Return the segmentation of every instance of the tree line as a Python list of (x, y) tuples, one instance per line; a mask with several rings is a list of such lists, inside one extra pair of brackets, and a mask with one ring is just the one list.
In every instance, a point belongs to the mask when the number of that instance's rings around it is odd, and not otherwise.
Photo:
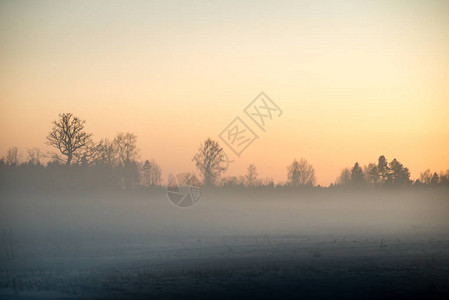
[(418, 185), (449, 185), (449, 170), (431, 173), (430, 169), (420, 173), (420, 177), (414, 181), (410, 179), (410, 170), (406, 167), (395, 158), (390, 162), (388, 162), (385, 156), (381, 155), (378, 159), (377, 163), (370, 163), (362, 168), (357, 161), (352, 168), (346, 168), (342, 170), (336, 181), (336, 185), (347, 186), (372, 186), (376, 187), (381, 186), (395, 186)]
[[(91, 134), (85, 130), (85, 122), (71, 113), (63, 113), (52, 123), (52, 127), (46, 138), (46, 143), (54, 148), (54, 151), (45, 153), (36, 148), (27, 149), (25, 159), (16, 147), (9, 148), (5, 156), (0, 159), (0, 176), (2, 185), (27, 187), (42, 186), (52, 189), (69, 186), (116, 187), (127, 190), (142, 187), (159, 187), (162, 182), (162, 170), (158, 163), (152, 160), (139, 161), (140, 152), (137, 146), (137, 136), (131, 133), (119, 133), (111, 140), (106, 138), (94, 141)], [(207, 138), (201, 145), (192, 159), (206, 186), (237, 187), (291, 187), (295, 188), (302, 187), (312, 188), (316, 186), (315, 168), (305, 159), (293, 160), (287, 167), (287, 183), (275, 183), (271, 178), (259, 178), (256, 166), (252, 163), (248, 166), (246, 174), (239, 176), (225, 176), (229, 164), (225, 151), (216, 140)], [(343, 169), (334, 183), (329, 187), (374, 187), (418, 185), (449, 185), (449, 170), (438, 173), (427, 170), (421, 173), (419, 179), (411, 181), (409, 169), (395, 158), (389, 162), (382, 154), (376, 162), (361, 167), (357, 161), (353, 167)]]
[[(53, 147), (55, 151), (44, 153), (36, 148), (27, 149), (24, 161), (17, 147), (10, 148), (4, 158), (0, 159), (1, 181), (13, 185), (25, 183), (32, 186), (43, 185), (53, 188), (72, 186), (98, 186), (119, 187), (123, 189), (132, 189), (139, 186), (148, 187), (161, 185), (162, 179), (162, 172), (158, 163), (153, 160), (138, 161), (140, 154), (137, 145), (137, 136), (131, 133), (119, 133), (111, 140), (105, 138), (94, 142), (92, 135), (85, 130), (85, 121), (78, 118), (71, 113), (62, 113), (54, 123), (46, 138), (46, 144)], [(45, 165), (43, 160), (49, 160)]]

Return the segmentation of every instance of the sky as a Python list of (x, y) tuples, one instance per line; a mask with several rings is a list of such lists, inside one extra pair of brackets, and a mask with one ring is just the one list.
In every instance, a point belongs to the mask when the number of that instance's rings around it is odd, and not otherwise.
[[(120, 131), (137, 134), (141, 160), (154, 159), (162, 166), (163, 176), (194, 170), (192, 157), (207, 136), (220, 141), (218, 135), (238, 115), (259, 137), (238, 158), (222, 143), (232, 161), (226, 175), (242, 175), (250, 163), (255, 163), (260, 178), (270, 178), (282, 182), (287, 181), (287, 166), (295, 159), (305, 158), (314, 166), (318, 184), (327, 185), (334, 181), (342, 169), (358, 162), (363, 166), (383, 155), (389, 160), (396, 158), (411, 170), (412, 179), (428, 168), (434, 171), (449, 169), (449, 1), (405, 1), (0, 1), (0, 155), (5, 155), (8, 147), (17, 146), (24, 154), (27, 148), (37, 147), (44, 151), (52, 150), (45, 144), (45, 137), (59, 113), (71, 112), (86, 121), (86, 129), (93, 133), (93, 139), (112, 138)], [(284, 111), (281, 117), (272, 119), (263, 133), (242, 111), (262, 90)]]

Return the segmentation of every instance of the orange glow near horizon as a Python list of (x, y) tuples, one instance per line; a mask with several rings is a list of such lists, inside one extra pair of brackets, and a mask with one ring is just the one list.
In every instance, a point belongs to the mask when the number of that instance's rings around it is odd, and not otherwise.
[(0, 4), (0, 155), (4, 155), (9, 147), (18, 146), (22, 152), (32, 147), (50, 150), (45, 144), (45, 137), (59, 113), (70, 112), (86, 120), (86, 129), (94, 134), (94, 139), (112, 138), (119, 132), (132, 132), (137, 135), (142, 160), (154, 159), (161, 165), (164, 180), (168, 174), (195, 170), (191, 159), (201, 143), (208, 137), (218, 140), (218, 134), (237, 116), (244, 118), (243, 108), (262, 90), (282, 108), (284, 114), (269, 124), (266, 132), (260, 131), (250, 120), (244, 119), (260, 136), (239, 158), (230, 155), (234, 161), (226, 175), (243, 175), (251, 162), (256, 165), (260, 178), (272, 178), (276, 181), (286, 182), (287, 166), (294, 159), (305, 158), (315, 167), (318, 184), (327, 185), (334, 181), (341, 169), (352, 166), (356, 161), (363, 166), (383, 155), (390, 161), (395, 157), (410, 169), (414, 179), (427, 168), (436, 171), (449, 169), (449, 6), (447, 2), (392, 1), (377, 3), (359, 1), (331, 2), (327, 5), (312, 2), (272, 3), (255, 2), (213, 3), (208, 1), (191, 3), (169, 1), (117, 3), (38, 2), (6, 1)]

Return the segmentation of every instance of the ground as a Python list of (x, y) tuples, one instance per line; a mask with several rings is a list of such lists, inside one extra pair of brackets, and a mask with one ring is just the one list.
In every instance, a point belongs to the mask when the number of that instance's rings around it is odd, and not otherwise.
[(366, 197), (370, 204), (354, 205), (353, 200), (361, 196), (339, 195), (337, 199), (330, 200), (328, 195), (305, 195), (293, 203), (289, 196), (275, 202), (262, 199), (257, 203), (253, 196), (243, 195), (238, 200), (232, 195), (204, 198), (202, 205), (186, 210), (173, 207), (163, 195), (138, 195), (120, 194), (92, 202), (99, 195), (61, 196), (44, 197), (43, 193), (26, 199), (8, 194), (2, 200), (2, 221), (2, 253), (0, 257), (0, 299), (71, 299), (75, 298), (112, 299), (265, 299), (284, 298), (309, 299), (449, 299), (449, 233), (447, 225), (446, 193), (425, 193), (390, 194), (380, 196), (373, 195)]

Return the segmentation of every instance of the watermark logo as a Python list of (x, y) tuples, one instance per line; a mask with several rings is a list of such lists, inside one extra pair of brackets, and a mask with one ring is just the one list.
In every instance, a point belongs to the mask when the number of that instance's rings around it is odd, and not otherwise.
[(198, 203), (201, 197), (202, 193), (202, 187), (201, 183), (196, 176), (190, 173), (181, 173), (171, 177), (167, 186), (167, 195), (171, 203), (177, 207), (185, 208), (186, 207), (190, 207)]
[(219, 135), (220, 139), (238, 156), (256, 139), (258, 138), (257, 134), (238, 117), (236, 117)]
[(224, 156), (223, 169), (224, 173), (229, 168), (230, 164), (235, 162), (235, 160), (230, 160), (228, 156), (225, 152), (223, 152)]
[(244, 109), (245, 114), (253, 120), (264, 132), (268, 123), (275, 117), (279, 117), (284, 113), (263, 91)]
[[(239, 157), (240, 157), (243, 152), (259, 137), (252, 128), (245, 123), (238, 115), (219, 135), (219, 137), (230, 150)], [(279, 106), (262, 91), (258, 96), (245, 107), (243, 111), (247, 117), (249, 117), (257, 126), (261, 130), (265, 132), (268, 125), (272, 120), (281, 116), (282, 116), (283, 112)], [(225, 171), (229, 166), (229, 162), (234, 162), (234, 160), (230, 161), (228, 157), (226, 157), (226, 166)]]

